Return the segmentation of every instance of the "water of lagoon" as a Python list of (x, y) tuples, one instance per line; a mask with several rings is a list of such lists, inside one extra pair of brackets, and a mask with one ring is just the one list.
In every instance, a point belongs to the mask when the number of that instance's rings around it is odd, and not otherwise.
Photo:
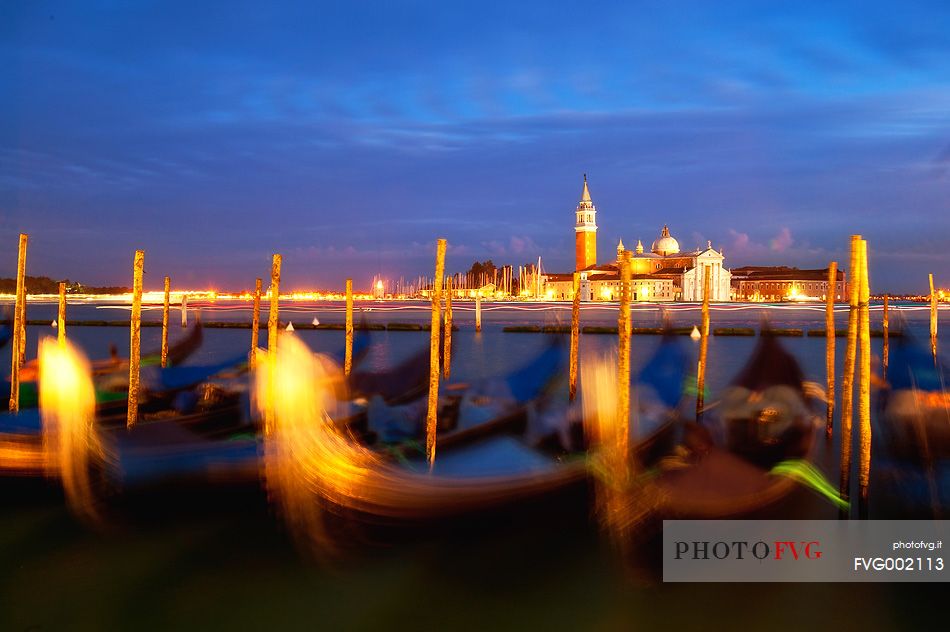
[[(454, 324), (460, 328), (453, 336), (452, 380), (464, 381), (508, 373), (541, 351), (552, 334), (503, 332), (507, 325), (566, 325), (570, 323), (570, 303), (482, 303), (483, 332), (474, 332), (474, 303), (457, 301), (453, 305)], [(823, 304), (786, 304), (772, 305), (728, 303), (712, 305), (710, 327), (760, 327), (765, 318), (774, 328), (824, 329), (825, 316)], [(707, 385), (713, 393), (725, 386), (747, 360), (756, 343), (757, 337), (712, 335), (709, 342)], [(428, 345), (428, 331), (371, 331), (371, 348), (364, 362), (367, 370), (383, 370)], [(357, 302), (355, 321), (376, 324), (429, 322), (430, 310), (427, 302)], [(214, 363), (236, 357), (250, 348), (250, 329), (207, 329), (202, 347), (187, 362), (191, 364)], [(108, 357), (110, 345), (115, 345), (120, 356), (126, 356), (130, 337), (126, 328), (78, 326), (67, 329), (69, 338), (83, 348), (92, 359)], [(633, 310), (633, 327), (657, 327), (666, 313), (675, 327), (699, 325), (701, 312), (697, 304), (674, 304), (660, 308), (654, 304), (637, 304)], [(825, 383), (825, 337), (783, 337), (783, 345), (798, 358), (808, 379)], [(281, 321), (309, 324), (315, 318), (323, 324), (344, 322), (343, 303), (326, 301), (317, 303), (285, 302), (280, 309)], [(891, 306), (890, 330), (904, 330), (925, 345), (929, 335), (929, 309), (927, 305), (906, 303)], [(205, 321), (251, 322), (251, 311), (248, 303), (222, 302), (189, 305), (189, 317), (192, 322), (198, 312)], [(129, 304), (69, 304), (66, 319), (80, 321), (129, 319)], [(341, 350), (344, 338), (342, 330), (298, 330), (295, 334), (320, 353)], [(617, 305), (584, 304), (581, 313), (581, 325), (616, 325)], [(580, 336), (580, 357), (616, 349), (616, 335), (586, 334)], [(657, 335), (636, 335), (632, 344), (633, 369), (645, 362), (660, 341)], [(51, 322), (56, 318), (57, 304), (47, 302), (28, 305), (28, 319)], [(33, 325), (28, 327), (27, 357), (35, 357), (39, 336), (56, 335), (53, 327)], [(160, 327), (142, 327), (142, 351), (159, 348)], [(181, 335), (179, 311), (173, 308), (170, 317), (170, 341)], [(145, 306), (142, 320), (161, 321), (161, 306)], [(836, 306), (836, 328), (847, 328), (847, 305)], [(871, 329), (881, 329), (882, 305), (871, 306)], [(837, 374), (841, 376), (846, 338), (837, 338)], [(872, 356), (880, 364), (882, 337), (872, 338)], [(939, 310), (940, 323), (946, 330), (950, 308)], [(261, 344), (266, 347), (266, 326), (261, 333)], [(266, 324), (267, 307), (262, 305), (262, 319)], [(698, 355), (699, 344), (692, 345)]]

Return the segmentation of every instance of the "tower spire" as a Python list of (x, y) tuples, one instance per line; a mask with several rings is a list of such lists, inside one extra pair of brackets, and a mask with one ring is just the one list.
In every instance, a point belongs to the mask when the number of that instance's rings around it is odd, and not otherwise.
[(596, 263), (596, 209), (591, 198), (587, 180), (587, 174), (585, 173), (581, 199), (578, 204), (576, 210), (575, 238), (576, 252), (576, 270), (582, 270)]

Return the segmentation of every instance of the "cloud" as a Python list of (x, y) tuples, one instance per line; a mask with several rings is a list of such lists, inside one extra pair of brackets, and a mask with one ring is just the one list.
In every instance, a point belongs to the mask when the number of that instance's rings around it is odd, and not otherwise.
[(787, 227), (782, 227), (777, 235), (769, 241), (769, 246), (772, 251), (779, 252), (783, 252), (789, 249), (792, 245), (794, 241), (792, 237), (790, 229)]
[(730, 228), (728, 232), (732, 240), (731, 245), (731, 250), (738, 252), (744, 252), (749, 248), (750, 242), (750, 238), (748, 234), (744, 232), (740, 232)]
[(497, 257), (507, 256), (510, 257), (523, 257), (527, 256), (534, 257), (545, 254), (549, 249), (541, 247), (531, 236), (523, 235), (512, 235), (507, 242), (496, 240), (482, 241), (481, 245), (487, 253)]

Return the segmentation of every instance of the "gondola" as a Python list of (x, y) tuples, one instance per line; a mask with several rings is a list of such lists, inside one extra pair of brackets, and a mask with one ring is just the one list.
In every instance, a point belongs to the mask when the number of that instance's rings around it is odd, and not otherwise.
[[(387, 405), (401, 405), (418, 399), (428, 392), (430, 349), (426, 347), (388, 370), (377, 372), (355, 370), (346, 381), (345, 397), (352, 398), (370, 399), (374, 396), (380, 396)], [(440, 362), (444, 362), (444, 346), (442, 337), (439, 344)]]
[(767, 515), (801, 488), (794, 478), (774, 474), (773, 468), (787, 461), (807, 461), (814, 456), (817, 417), (806, 394), (801, 369), (796, 359), (784, 350), (777, 339), (765, 332), (745, 367), (731, 383), (721, 399), (713, 421), (704, 425), (692, 424), (688, 426), (677, 458), (662, 463), (649, 484), (657, 502), (656, 517), (703, 519)]
[[(168, 367), (180, 366), (201, 346), (203, 339), (203, 330), (198, 320), (186, 336), (168, 347)], [(20, 409), (31, 408), (38, 405), (38, 396), (36, 382), (38, 371), (38, 361), (34, 359), (20, 367)], [(127, 385), (128, 360), (114, 355), (110, 359), (98, 360), (91, 362), (93, 375), (100, 383), (125, 380)], [(121, 389), (109, 388), (98, 388), (97, 393), (97, 403), (106, 410), (121, 407), (128, 397)], [(160, 350), (142, 354), (141, 367), (156, 366), (160, 364), (161, 355)], [(10, 387), (9, 381), (4, 381), (0, 386), (0, 399), (8, 402)]]
[[(160, 421), (190, 429), (202, 438), (216, 438), (243, 431), (254, 431), (248, 412), (247, 398), (243, 388), (231, 389), (209, 382), (212, 377), (230, 372), (238, 379), (246, 367), (242, 358), (213, 365), (186, 367), (143, 367), (143, 383), (145, 399), (139, 409), (141, 423), (146, 425)], [(41, 470), (43, 443), (40, 410), (34, 407), (21, 409), (18, 414), (0, 413), (0, 472), (10, 475), (36, 475)], [(100, 401), (96, 407), (96, 426), (102, 430), (125, 429), (127, 417), (127, 392), (119, 399), (104, 403)]]
[[(390, 458), (375, 458), (338, 435), (326, 443), (338, 444), (339, 453), (327, 452), (326, 444), (318, 442), (311, 446), (315, 459), (325, 458), (324, 464), (352, 458), (354, 463), (368, 458), (374, 465), (359, 470), (357, 492), (346, 493), (347, 477), (339, 482), (332, 474), (321, 480), (313, 480), (313, 502), (327, 502), (348, 514), (371, 523), (379, 522), (416, 523), (519, 507), (528, 502), (553, 502), (563, 510), (584, 515), (591, 476), (586, 450), (573, 444), (548, 441), (549, 437), (529, 432), (529, 417), (522, 410), (515, 410), (489, 421), (469, 427), (459, 427), (441, 434), (437, 441), (436, 457), (431, 472), (419, 441), (405, 449), (388, 450), (382, 455)], [(656, 445), (670, 441), (677, 420), (672, 415), (636, 424), (637, 433), (632, 439), (632, 453), (643, 463), (650, 464), (657, 453)], [(530, 370), (513, 372), (512, 392), (542, 394), (530, 404), (551, 397), (549, 380), (537, 379), (539, 372), (536, 366)], [(539, 357), (562, 368), (557, 357), (560, 350), (552, 344)], [(551, 377), (563, 379), (563, 370), (558, 369)], [(583, 501), (580, 505), (566, 500), (575, 497)], [(668, 351), (662, 344), (658, 354)], [(305, 456), (308, 448), (298, 446)], [(682, 383), (674, 388), (682, 393)], [(571, 420), (565, 416), (564, 424), (569, 425)], [(307, 470), (320, 471), (318, 466)]]
[(873, 434), (871, 485), (874, 496), (871, 507), (876, 517), (944, 517), (946, 508), (950, 503), (950, 397), (946, 388), (950, 374), (950, 368), (905, 331), (890, 347), (888, 371), (878, 393), (876, 422)]
[(882, 427), (889, 453), (900, 458), (919, 462), (924, 459), (945, 459), (950, 457), (950, 397), (946, 388), (950, 380), (950, 369), (939, 357), (935, 359), (930, 350), (917, 343), (911, 335), (897, 337), (890, 347), (888, 372), (879, 399), (879, 411), (883, 422)]

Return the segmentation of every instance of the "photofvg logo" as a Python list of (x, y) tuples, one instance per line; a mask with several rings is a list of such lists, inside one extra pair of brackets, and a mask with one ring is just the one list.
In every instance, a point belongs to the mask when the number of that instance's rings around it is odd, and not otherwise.
[(941, 543), (950, 536), (950, 521), (843, 521), (839, 520), (765, 521), (718, 520), (702, 521), (664, 521), (663, 550), (663, 578), (669, 582), (717, 582), (946, 581)]
[(762, 540), (751, 542), (746, 540), (716, 541), (702, 540), (704, 541), (675, 541), (675, 559), (708, 560), (721, 560), (730, 559), (743, 560), (751, 558), (758, 560), (772, 559), (776, 560), (791, 559), (795, 561), (822, 559), (821, 540), (775, 540), (770, 543)]

